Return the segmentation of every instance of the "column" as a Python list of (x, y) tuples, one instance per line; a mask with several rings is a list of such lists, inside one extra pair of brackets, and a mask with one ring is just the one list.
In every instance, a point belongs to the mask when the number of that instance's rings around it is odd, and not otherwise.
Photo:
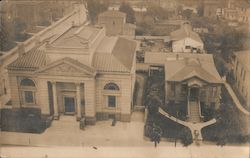
[(96, 95), (95, 90), (95, 79), (91, 80), (89, 80), (84, 82), (85, 101), (85, 114), (86, 124), (90, 124), (91, 125), (95, 124), (96, 118), (96, 112), (95, 105), (96, 107), (95, 100)]
[(54, 114), (54, 119), (57, 120), (59, 119), (58, 106), (57, 97), (56, 82), (52, 82), (52, 86), (53, 96), (53, 100)]
[(80, 83), (76, 83), (76, 92), (77, 106), (77, 117), (76, 118), (78, 122), (81, 118), (81, 98), (80, 87)]

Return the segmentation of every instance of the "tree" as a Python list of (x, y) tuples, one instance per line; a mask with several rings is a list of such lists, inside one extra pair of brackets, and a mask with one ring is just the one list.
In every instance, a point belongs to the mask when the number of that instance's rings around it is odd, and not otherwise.
[(159, 145), (161, 137), (163, 132), (162, 133), (162, 129), (158, 126), (157, 126), (154, 124), (153, 124), (151, 133), (150, 137), (152, 142), (153, 141), (156, 148), (158, 143)]
[(182, 11), (182, 16), (186, 18), (186, 19), (190, 19), (192, 15), (193, 11), (190, 9), (186, 9)]
[(13, 37), (11, 33), (10, 27), (7, 27), (3, 21), (1, 21), (0, 28), (0, 51), (7, 51), (12, 48), (16, 45), (14, 41), (13, 43)]
[(163, 20), (168, 19), (169, 13), (168, 11), (163, 8), (159, 6), (153, 6), (155, 5), (148, 7), (146, 14), (147, 15), (151, 16), (156, 20)]
[(95, 23), (97, 20), (99, 14), (107, 10), (109, 6), (109, 2), (107, 1), (102, 2), (99, 0), (86, 0), (85, 6), (86, 6), (88, 12), (86, 13), (88, 13), (88, 17), (92, 23)]
[(134, 24), (136, 20), (135, 17), (135, 13), (133, 9), (129, 4), (130, 3), (123, 2), (122, 3), (119, 8), (119, 11), (126, 13), (126, 21), (127, 23), (131, 23)]
[(198, 16), (202, 17), (204, 14), (204, 3), (203, 2), (199, 2), (199, 3), (196, 9), (197, 9), (197, 12)]

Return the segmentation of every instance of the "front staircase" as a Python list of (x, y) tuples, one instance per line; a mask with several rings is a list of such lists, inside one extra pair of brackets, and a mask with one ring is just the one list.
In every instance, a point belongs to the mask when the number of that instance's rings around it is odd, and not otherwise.
[(200, 106), (197, 101), (189, 101), (189, 121), (195, 123), (197, 123), (201, 122), (200, 113), (200, 111), (199, 106)]

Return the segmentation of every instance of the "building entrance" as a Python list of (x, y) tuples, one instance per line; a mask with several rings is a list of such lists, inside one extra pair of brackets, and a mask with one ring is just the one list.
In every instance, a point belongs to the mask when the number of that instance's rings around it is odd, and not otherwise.
[(65, 109), (64, 107), (65, 111), (65, 114), (71, 115), (75, 114), (75, 108), (76, 110), (75, 106), (76, 108), (75, 101), (75, 97), (65, 96), (64, 97), (64, 103)]

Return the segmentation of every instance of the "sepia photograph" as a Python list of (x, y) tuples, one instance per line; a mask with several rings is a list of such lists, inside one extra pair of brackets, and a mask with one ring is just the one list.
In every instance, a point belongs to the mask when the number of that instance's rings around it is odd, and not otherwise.
[(250, 0), (0, 0), (0, 158), (250, 158)]

